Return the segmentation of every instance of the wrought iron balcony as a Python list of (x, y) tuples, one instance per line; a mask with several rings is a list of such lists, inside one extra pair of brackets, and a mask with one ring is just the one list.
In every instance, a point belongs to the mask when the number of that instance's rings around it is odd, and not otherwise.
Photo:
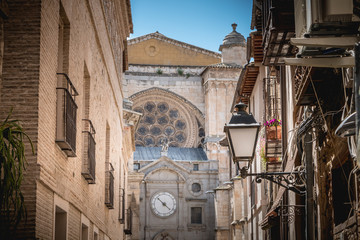
[(95, 155), (96, 143), (94, 139), (95, 131), (94, 127), (91, 121), (87, 119), (83, 119), (84, 127), (83, 135), (84, 143), (83, 163), (82, 166), (82, 174), (89, 184), (94, 184), (95, 182), (95, 170), (96, 162)]
[(110, 209), (114, 209), (114, 177), (113, 173), (114, 169), (111, 163), (107, 162), (106, 165), (107, 165), (106, 168), (107, 168), (105, 174), (105, 205)]
[(308, 77), (310, 76), (311, 72), (311, 67), (299, 66), (298, 66), (295, 71), (294, 79), (295, 97), (295, 101), (296, 105), (309, 105), (315, 102), (315, 98), (311, 87), (308, 91), (308, 87), (309, 83)]
[(63, 73), (56, 73), (59, 77), (59, 87), (57, 87), (57, 119), (56, 138), (56, 142), (59, 146), (65, 153), (69, 157), (76, 157), (76, 124), (77, 106), (75, 100), (75, 98), (78, 94), (70, 79), (67, 74)]
[[(274, 119), (278, 120), (281, 119), (281, 112), (280, 89), (280, 84), (279, 79), (275, 76), (277, 75), (276, 70), (275, 72), (271, 72), (270, 77), (264, 79), (265, 85), (265, 111), (267, 120)], [(279, 124), (279, 126), (266, 126), (266, 157), (268, 162), (277, 162), (282, 155), (282, 128)]]
[(282, 162), (280, 161), (277, 161), (273, 162), (267, 162), (266, 165), (266, 172), (281, 172), (282, 170)]
[(133, 214), (131, 208), (128, 208), (126, 211), (126, 225), (124, 229), (124, 233), (127, 235), (132, 235), (132, 216)]
[(261, 2), (262, 6), (257, 10), (258, 14), (257, 19), (261, 18), (262, 22), (262, 26), (256, 26), (258, 30), (262, 30), (263, 40), (262, 42), (264, 50), (264, 54), (263, 65), (272, 65), (283, 64), (283, 57), (293, 56), (295, 48), (290, 44), (290, 38), (295, 36), (294, 4), (293, 0), (265, 0)]

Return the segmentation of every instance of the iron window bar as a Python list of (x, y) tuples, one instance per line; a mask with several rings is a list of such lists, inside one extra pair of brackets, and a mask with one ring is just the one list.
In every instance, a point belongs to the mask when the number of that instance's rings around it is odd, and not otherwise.
[(96, 147), (96, 143), (94, 137), (96, 133), (95, 129), (90, 119), (82, 119), (84, 123), (84, 131), (82, 131), (84, 139), (84, 156), (83, 163), (82, 174), (89, 184), (94, 184), (95, 182), (95, 178), (96, 160), (95, 155)]
[(76, 157), (76, 125), (77, 105), (75, 101), (75, 98), (78, 94), (70, 79), (67, 74), (63, 73), (57, 73), (58, 76), (64, 77), (66, 81), (61, 80), (60, 86), (56, 88), (57, 94), (57, 131), (56, 142), (59, 146), (66, 154), (69, 157)]
[(66, 80), (66, 87), (57, 87), (60, 88), (68, 90), (72, 97), (73, 95), (74, 99), (75, 101), (75, 96), (78, 96), (79, 95), (76, 89), (72, 83), (69, 77), (66, 73), (57, 73), (57, 75), (62, 76), (64, 76)]

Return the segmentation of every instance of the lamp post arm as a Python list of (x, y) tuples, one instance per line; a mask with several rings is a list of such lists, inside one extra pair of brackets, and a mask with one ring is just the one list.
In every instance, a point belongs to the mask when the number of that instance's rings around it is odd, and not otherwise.
[(240, 171), (240, 176), (235, 177), (234, 180), (244, 179), (248, 176), (252, 176), (256, 177), (255, 181), (260, 184), (263, 178), (270, 181), (287, 189), (288, 190), (295, 192), (296, 194), (303, 195), (305, 194), (306, 186), (305, 181), (304, 183), (305, 170), (300, 171), (286, 172), (271, 172), (253, 173), (249, 173), (247, 172), (248, 168), (247, 167), (243, 167)]

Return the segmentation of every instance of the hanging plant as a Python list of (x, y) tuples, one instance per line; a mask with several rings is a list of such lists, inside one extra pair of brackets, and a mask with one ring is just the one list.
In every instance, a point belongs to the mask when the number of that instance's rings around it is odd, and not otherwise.
[(26, 211), (24, 203), (24, 197), (20, 189), (23, 178), (23, 173), (25, 169), (26, 165), (24, 139), (27, 139), (30, 143), (33, 154), (35, 152), (31, 141), (24, 131), (18, 120), (10, 120), (11, 112), (4, 121), (0, 123), (0, 203), (0, 239), (8, 239), (13, 237), (18, 225), (22, 219), (26, 218)]
[(275, 119), (272, 119), (268, 121), (267, 120), (264, 124), (264, 126), (269, 127), (276, 126), (280, 126), (282, 125), (282, 121), (278, 119), (274, 118)]

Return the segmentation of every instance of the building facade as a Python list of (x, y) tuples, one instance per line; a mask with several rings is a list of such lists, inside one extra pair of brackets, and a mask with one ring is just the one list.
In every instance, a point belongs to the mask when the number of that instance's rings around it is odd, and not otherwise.
[(1, 71), (0, 90), (1, 120), (13, 109), (11, 118), (18, 119), (34, 144), (35, 154), (31, 153), (29, 145), (26, 145), (27, 167), (22, 186), (27, 212), (26, 224), (21, 223), (17, 232), (17, 238), (26, 239), (125, 239), (125, 234), (129, 232), (127, 218), (127, 181), (128, 163), (134, 145), (131, 137), (140, 115), (132, 112), (125, 114), (123, 110), (122, 75), (126, 68), (126, 39), (132, 31), (130, 1), (93, 0), (87, 1), (19, 1), (1, 1), (1, 12), (5, 13), (1, 31)]
[(232, 239), (359, 239), (358, 212), (358, 162), (356, 142), (355, 113), (358, 105), (357, 95), (353, 93), (357, 86), (357, 72), (355, 65), (358, 60), (355, 43), (358, 43), (359, 5), (356, 1), (272, 1), (254, 1), (251, 28), (256, 31), (251, 33), (248, 39), (248, 63), (242, 71), (234, 96), (234, 102), (242, 101), (249, 105), (249, 112), (253, 113), (255, 119), (263, 125), (260, 129), (253, 160), (248, 171), (256, 176), (236, 177), (229, 186), (234, 191), (231, 199), (233, 219), (232, 225), (235, 229)]
[[(245, 60), (246, 45), (244, 37), (236, 31), (236, 23), (231, 33), (226, 36), (220, 48), (222, 55), (169, 38), (157, 32), (128, 40), (129, 56), (129, 70), (125, 72), (124, 87), (125, 96), (134, 103), (132, 110), (143, 114), (135, 135), (136, 150), (134, 154), (134, 166), (138, 174), (144, 174), (140, 189), (140, 199), (137, 212), (141, 238), (150, 239), (214, 239), (225, 230), (229, 235), (229, 228), (222, 228), (222, 220), (215, 218), (215, 212), (225, 206), (215, 203), (228, 195), (214, 197), (214, 189), (222, 185), (222, 183), (230, 179), (228, 149), (219, 145), (224, 135), (222, 127), (231, 118), (230, 107), (238, 78)], [(169, 212), (162, 213), (161, 204)]]

